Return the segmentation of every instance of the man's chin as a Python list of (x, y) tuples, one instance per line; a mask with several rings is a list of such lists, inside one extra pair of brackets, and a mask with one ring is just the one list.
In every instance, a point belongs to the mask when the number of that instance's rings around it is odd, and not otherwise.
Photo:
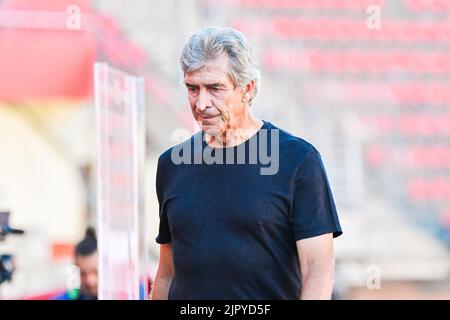
[(222, 130), (214, 126), (206, 125), (202, 125), (201, 128), (202, 131), (206, 134), (210, 136), (217, 136), (221, 134), (222, 132)]
[(87, 292), (88, 294), (89, 295), (93, 297), (97, 297), (97, 292), (95, 291), (89, 291)]
[(97, 296), (98, 293), (96, 289), (92, 288), (87, 288), (85, 287), (80, 290), (85, 294), (86, 294), (90, 296)]

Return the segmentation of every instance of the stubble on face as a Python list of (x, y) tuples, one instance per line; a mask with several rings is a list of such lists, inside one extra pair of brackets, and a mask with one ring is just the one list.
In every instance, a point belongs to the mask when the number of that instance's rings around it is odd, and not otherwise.
[(194, 118), (198, 123), (201, 129), (211, 137), (217, 137), (221, 135), (226, 135), (226, 132), (233, 129), (234, 118), (239, 110), (241, 102), (241, 90), (235, 86), (228, 72), (229, 70), (228, 58), (223, 56), (214, 60), (208, 62), (201, 68), (193, 72), (186, 73), (184, 78), (188, 91), (189, 100)]

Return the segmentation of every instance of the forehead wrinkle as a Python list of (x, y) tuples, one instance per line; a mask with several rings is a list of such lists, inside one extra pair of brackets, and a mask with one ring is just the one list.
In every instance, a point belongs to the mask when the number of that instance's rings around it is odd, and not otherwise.
[(196, 85), (198, 84), (196, 82), (195, 84), (190, 81), (186, 81), (187, 77), (190, 80), (195, 80), (196, 77), (198, 77), (199, 73), (202, 73), (202, 77), (207, 79), (199, 83), (206, 86), (209, 85), (219, 83), (222, 85), (226, 86), (225, 78), (230, 82), (233, 87), (236, 87), (229, 71), (229, 64), (228, 59), (225, 55), (220, 57), (207, 62), (200, 68), (191, 72), (188, 72), (184, 74), (185, 83)]

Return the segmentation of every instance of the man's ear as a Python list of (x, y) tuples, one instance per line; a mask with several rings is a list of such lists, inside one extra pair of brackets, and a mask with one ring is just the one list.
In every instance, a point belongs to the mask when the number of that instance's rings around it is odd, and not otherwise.
[(247, 83), (245, 87), (244, 86), (242, 102), (248, 103), (251, 99), (253, 97), (253, 93), (255, 85), (255, 80), (252, 80), (248, 83)]

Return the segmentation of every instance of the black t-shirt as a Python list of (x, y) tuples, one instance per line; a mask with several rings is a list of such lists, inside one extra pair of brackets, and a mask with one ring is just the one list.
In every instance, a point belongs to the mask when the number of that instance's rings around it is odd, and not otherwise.
[[(227, 148), (211, 148), (204, 140), (201, 132), (194, 135), (188, 140), (164, 152), (159, 158), (156, 183), (160, 212), (159, 234), (156, 239), (159, 244), (172, 243), (175, 274), (169, 292), (169, 299), (299, 299), (301, 291), (301, 276), (296, 244), (297, 240), (332, 232), (335, 238), (342, 233), (332, 195), (320, 154), (311, 144), (280, 129), (265, 121), (263, 127), (250, 139), (238, 146)], [(211, 156), (215, 156), (216, 162), (211, 164)]]

